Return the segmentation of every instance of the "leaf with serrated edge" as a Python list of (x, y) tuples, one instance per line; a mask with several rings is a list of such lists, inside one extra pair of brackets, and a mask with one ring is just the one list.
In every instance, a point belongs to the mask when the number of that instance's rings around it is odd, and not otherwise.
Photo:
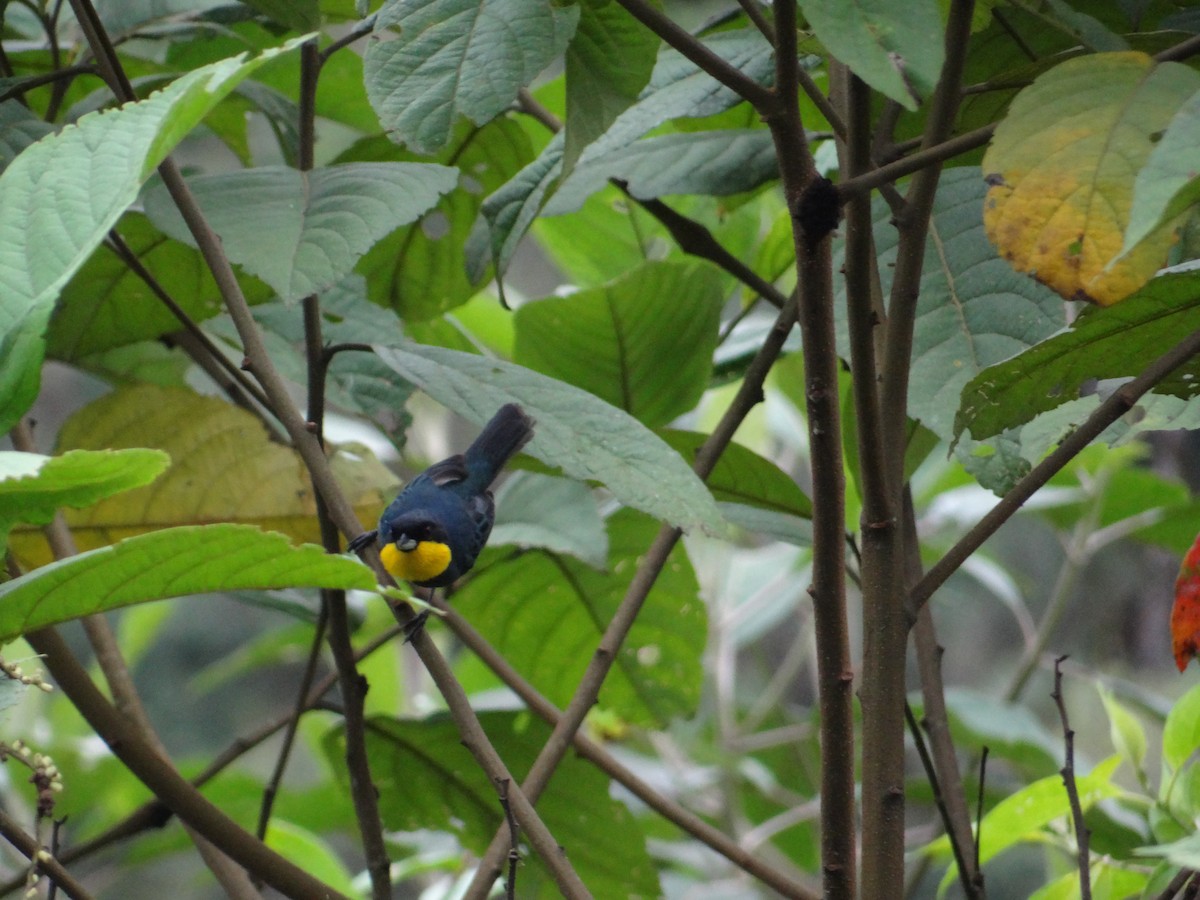
[(394, 39), (369, 43), (365, 56), (364, 75), (369, 99), (389, 135), (417, 152), (434, 153), (448, 142), (456, 118), (462, 114), (480, 126), (507, 109), (528, 84), (565, 49), (580, 16), (577, 7), (562, 7), (544, 0), (392, 0), (378, 11), (374, 25), (377, 34), (397, 25)]
[[(973, 375), (1047, 338), (1066, 324), (1062, 301), (1051, 290), (1013, 271), (987, 242), (981, 220), (983, 196), (986, 189), (975, 167), (961, 167), (944, 172), (935, 202), (926, 248), (913, 342), (913, 359), (909, 390), (910, 414), (944, 440), (951, 437), (960, 392)], [(898, 240), (887, 205), (881, 201), (872, 208), (884, 295), (889, 291)], [(839, 352), (848, 359), (848, 338), (841, 311), (845, 309), (843, 297), (839, 295)], [(842, 261), (840, 247), (834, 261), (835, 271)], [(839, 294), (844, 294), (844, 283), (839, 282)]]
[[(269, 284), (285, 300), (294, 300), (325, 290), (349, 274), (362, 255), (390, 232), (419, 218), (457, 184), (458, 170), (430, 163), (363, 163), (344, 163), (307, 172), (277, 165), (189, 179), (189, 186), (231, 260)], [(194, 240), (164, 188), (149, 191), (145, 199), (147, 216), (174, 239), (194, 245)]]
[(449, 350), (411, 344), (403, 349), (375, 346), (376, 353), (388, 366), (437, 400), (482, 426), (504, 402), (519, 402), (537, 421), (534, 438), (524, 451), (578, 479), (604, 483), (621, 502), (680, 527), (722, 531), (720, 515), (707, 488), (678, 455), (635, 419), (590, 393), (508, 362)]
[(59, 290), (93, 251), (126, 208), (135, 201), (139, 187), (169, 152), (235, 85), (268, 60), (302, 44), (307, 35), (248, 61), (239, 56), (190, 72), (146, 100), (86, 116), (25, 150), (0, 176), (0, 432), (5, 432), (28, 408), (36, 394), (44, 348), (43, 334)]
[(316, 545), (293, 546), (285, 536), (248, 526), (224, 525), (173, 527), (55, 562), (0, 586), (0, 643), (31, 630), (137, 603), (187, 595), (245, 589), (274, 589), (290, 587), (315, 587), (373, 590), (376, 582), (371, 570), (355, 559), (329, 554)]

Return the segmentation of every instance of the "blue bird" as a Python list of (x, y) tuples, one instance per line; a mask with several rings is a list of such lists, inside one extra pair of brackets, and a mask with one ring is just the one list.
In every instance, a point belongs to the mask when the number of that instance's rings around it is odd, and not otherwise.
[(364, 533), (350, 542), (349, 551), (356, 552), (378, 540), (382, 564), (395, 579), (430, 588), (449, 585), (471, 569), (489, 536), (494, 522), (494, 500), (489, 488), (505, 464), (533, 437), (534, 420), (518, 405), (509, 403), (500, 408), (464, 454), (456, 455), (434, 464), (408, 483), (382, 514), (376, 530)]

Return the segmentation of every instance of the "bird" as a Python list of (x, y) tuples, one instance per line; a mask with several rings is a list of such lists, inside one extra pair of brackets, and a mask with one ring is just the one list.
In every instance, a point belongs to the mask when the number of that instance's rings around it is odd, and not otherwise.
[(490, 488), (506, 463), (532, 438), (535, 421), (515, 402), (502, 405), (465, 452), (435, 463), (410, 481), (381, 515), (377, 529), (365, 532), (350, 542), (348, 549), (355, 553), (378, 541), (381, 562), (392, 577), (425, 588), (443, 587), (453, 583), (473, 567), (490, 534), (494, 521), (494, 500)]

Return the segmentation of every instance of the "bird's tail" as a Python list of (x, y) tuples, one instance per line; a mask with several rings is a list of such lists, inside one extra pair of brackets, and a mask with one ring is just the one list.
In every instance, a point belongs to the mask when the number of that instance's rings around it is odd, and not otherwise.
[(477, 490), (484, 490), (494, 481), (503, 467), (533, 436), (534, 420), (518, 405), (510, 403), (500, 408), (464, 454), (470, 481)]

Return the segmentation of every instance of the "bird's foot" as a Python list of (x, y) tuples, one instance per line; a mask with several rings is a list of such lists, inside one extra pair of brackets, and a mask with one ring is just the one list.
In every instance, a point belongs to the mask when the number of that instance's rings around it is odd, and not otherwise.
[(405, 636), (404, 643), (408, 643), (412, 641), (424, 630), (425, 624), (429, 616), (429, 610), (423, 610), (407, 623), (403, 627), (403, 632)]
[(347, 546), (347, 552), (356, 553), (370, 545), (376, 540), (378, 534), (377, 530), (372, 530), (363, 533), (349, 542)]

